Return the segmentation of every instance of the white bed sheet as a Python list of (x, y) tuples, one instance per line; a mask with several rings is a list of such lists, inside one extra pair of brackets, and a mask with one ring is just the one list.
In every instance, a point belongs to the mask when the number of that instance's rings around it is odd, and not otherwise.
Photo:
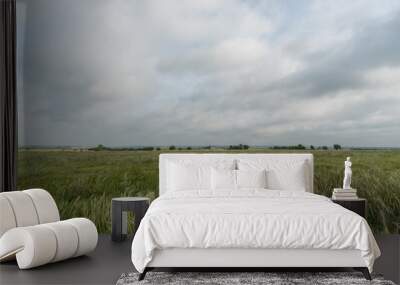
[(136, 269), (141, 273), (152, 259), (155, 249), (180, 248), (248, 248), (293, 249), (358, 249), (367, 266), (371, 272), (374, 261), (381, 254), (367, 222), (360, 216), (332, 202), (326, 197), (306, 192), (257, 189), (242, 189), (237, 191), (188, 191), (167, 193), (154, 200), (142, 221), (132, 243), (132, 261)]

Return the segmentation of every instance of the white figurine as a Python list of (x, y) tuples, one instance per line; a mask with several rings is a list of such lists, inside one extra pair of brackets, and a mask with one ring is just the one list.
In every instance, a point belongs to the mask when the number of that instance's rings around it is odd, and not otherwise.
[(352, 162), (350, 161), (350, 157), (347, 157), (346, 161), (344, 163), (345, 167), (344, 176), (343, 185), (343, 189), (352, 189), (350, 185), (351, 185), (352, 169), (351, 170)]

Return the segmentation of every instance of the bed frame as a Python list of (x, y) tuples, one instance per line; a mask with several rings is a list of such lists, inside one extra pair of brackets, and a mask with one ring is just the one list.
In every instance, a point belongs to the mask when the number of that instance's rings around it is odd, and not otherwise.
[(236, 269), (233, 271), (242, 271), (258, 269), (285, 268), (336, 268), (341, 267), (352, 268), (363, 273), (364, 277), (371, 281), (371, 277), (359, 250), (330, 250), (308, 249), (239, 249), (235, 248), (229, 249), (189, 249), (171, 248), (173, 249), (156, 250), (152, 260), (148, 265), (143, 273), (140, 274), (139, 280), (143, 279), (148, 271), (158, 268), (193, 268), (200, 269), (225, 268)]
[[(268, 268), (334, 268), (352, 268), (363, 273), (364, 277), (368, 280), (372, 279), (359, 250), (340, 250), (318, 249), (267, 249), (229, 248), (219, 249), (169, 248), (171, 249), (156, 250), (152, 260), (145, 269), (139, 276), (139, 280), (143, 280), (148, 271), (158, 268), (182, 268), (189, 269), (193, 268), (213, 269), (228, 268), (234, 271), (244, 271), (255, 268), (260, 270)], [(313, 192), (313, 154), (161, 154), (159, 161), (159, 190), (161, 195), (167, 191), (166, 187), (167, 183), (167, 161), (174, 160), (200, 160), (253, 158), (258, 157), (265, 159), (286, 159), (301, 160), (306, 162), (308, 166), (306, 176), (308, 183), (306, 191)]]

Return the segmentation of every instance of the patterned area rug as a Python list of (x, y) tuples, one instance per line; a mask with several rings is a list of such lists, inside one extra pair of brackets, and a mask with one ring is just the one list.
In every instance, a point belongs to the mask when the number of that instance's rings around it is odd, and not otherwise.
[(160, 285), (167, 284), (177, 284), (181, 285), (186, 284), (211, 284), (215, 285), (220, 284), (224, 285), (241, 284), (263, 284), (272, 285), (282, 284), (286, 285), (299, 284), (324, 284), (333, 285), (362, 284), (396, 285), (391, 281), (385, 280), (380, 276), (373, 275), (373, 281), (366, 280), (361, 273), (357, 272), (276, 272), (187, 272), (148, 272), (144, 280), (138, 282), (138, 273), (133, 273), (123, 274), (117, 282), (117, 285), (132, 285), (141, 284), (139, 285), (154, 284)]

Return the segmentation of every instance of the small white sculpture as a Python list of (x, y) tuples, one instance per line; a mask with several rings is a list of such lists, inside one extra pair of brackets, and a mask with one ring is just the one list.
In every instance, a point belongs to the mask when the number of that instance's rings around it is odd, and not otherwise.
[(352, 162), (350, 161), (350, 157), (347, 157), (346, 161), (344, 163), (345, 167), (344, 176), (343, 185), (343, 189), (352, 189), (351, 186), (352, 168), (351, 170)]

